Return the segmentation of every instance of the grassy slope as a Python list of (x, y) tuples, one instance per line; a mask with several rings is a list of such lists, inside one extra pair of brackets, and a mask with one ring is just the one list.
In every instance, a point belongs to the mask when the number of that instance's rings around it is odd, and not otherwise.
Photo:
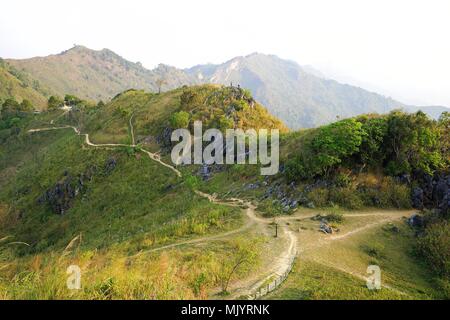
[[(166, 296), (157, 276), (148, 280), (153, 283), (138, 293), (131, 293), (126, 290), (135, 290), (122, 275), (127, 263), (127, 257), (162, 245), (211, 233), (217, 234), (224, 231), (237, 228), (242, 222), (240, 209), (211, 203), (195, 194), (190, 186), (168, 169), (149, 159), (146, 155), (127, 148), (94, 148), (84, 145), (83, 139), (68, 129), (27, 134), (26, 129), (51, 126), (50, 119), (55, 119), (54, 126), (66, 124), (70, 119), (60, 111), (33, 116), (26, 121), (18, 137), (12, 137), (3, 145), (0, 155), (0, 212), (1, 223), (0, 238), (11, 235), (14, 240), (28, 243), (29, 246), (0, 247), (0, 259), (8, 266), (3, 272), (5, 298), (68, 298), (69, 292), (57, 288), (65, 277), (64, 268), (74, 259), (89, 266), (92, 287), (88, 287), (76, 297), (94, 297), (98, 294), (96, 285), (104, 279), (119, 279), (120, 284), (114, 285), (117, 291), (114, 297), (150, 297), (150, 290), (159, 298), (205, 296), (204, 287), (217, 285), (214, 274), (220, 266), (220, 259), (227, 259), (234, 254), (233, 247), (228, 246), (227, 241), (190, 253), (175, 249), (172, 257), (167, 257), (167, 253), (145, 255), (140, 262), (153, 270), (172, 263), (175, 268), (184, 268), (179, 264), (185, 259), (192, 259), (192, 274), (188, 276), (171, 275), (171, 269), (166, 270), (168, 285), (174, 286), (179, 282), (179, 286)], [(135, 124), (137, 136), (144, 136), (154, 132), (152, 124), (167, 120), (170, 114), (179, 107), (180, 89), (160, 95), (153, 95), (137, 91), (125, 93), (96, 114), (90, 115), (82, 132), (93, 132), (91, 140), (95, 142), (129, 142), (128, 118), (115, 112), (116, 108), (131, 109), (136, 116)], [(86, 190), (76, 197), (71, 208), (62, 216), (54, 214), (48, 205), (37, 203), (37, 199), (48, 189), (63, 179), (66, 172), (75, 177), (93, 167), (97, 168), (91, 181), (85, 181)], [(149, 276), (138, 262), (128, 278)], [(105, 169), (105, 164), (110, 157), (117, 161), (116, 168), (108, 174)], [(65, 260), (65, 250), (75, 244), (77, 248), (71, 259)], [(194, 276), (199, 276), (201, 290), (189, 284)], [(115, 132), (124, 133), (118, 138), (110, 132)], [(23, 289), (32, 286), (31, 292)]]
[(169, 67), (162, 66), (154, 70), (147, 70), (139, 64), (128, 61), (111, 51), (106, 49), (98, 51), (89, 49), (82, 46), (76, 46), (59, 54), (20, 60), (7, 60), (19, 70), (24, 70), (61, 96), (65, 94), (73, 94), (81, 98), (91, 100), (110, 99), (118, 93), (131, 88), (157, 91), (156, 81), (160, 78), (162, 73), (166, 82), (163, 89), (173, 88), (192, 83), (191, 78), (179, 71)]
[(43, 94), (19, 79), (9, 72), (8, 69), (0, 64), (0, 98), (4, 100), (8, 98), (14, 98), (20, 102), (24, 99), (30, 100), (36, 109), (43, 109), (47, 105), (47, 100)]
[[(334, 242), (325, 247), (315, 249), (311, 252), (300, 254), (290, 277), (280, 288), (267, 297), (271, 299), (421, 299), (440, 298), (439, 292), (434, 289), (433, 275), (422, 262), (414, 255), (413, 248), (414, 243), (413, 232), (403, 222), (398, 222), (399, 233), (392, 232), (385, 226), (381, 226), (364, 233), (357, 234), (343, 241)], [(367, 266), (373, 264), (380, 266), (382, 284), (389, 286), (375, 291), (368, 290), (364, 279)]]
[[(1, 223), (0, 237), (14, 235), (14, 240), (27, 242), (32, 246), (0, 247), (0, 263), (9, 265), (2, 273), (3, 298), (181, 298), (206, 297), (206, 289), (217, 287), (215, 272), (220, 268), (222, 259), (229, 259), (235, 252), (229, 241), (217, 242), (147, 254), (133, 258), (134, 254), (173, 242), (236, 228), (241, 222), (241, 215), (238, 209), (212, 204), (194, 194), (189, 184), (175, 176), (173, 172), (151, 161), (148, 157), (129, 148), (107, 149), (95, 149), (84, 145), (82, 139), (69, 130), (43, 132), (27, 135), (24, 128), (18, 138), (9, 141), (0, 151), (0, 216)], [(167, 123), (169, 115), (180, 108), (179, 98), (184, 89), (178, 89), (160, 95), (150, 94), (140, 91), (129, 91), (116, 98), (104, 108), (91, 113), (83, 123), (83, 132), (89, 132), (93, 143), (121, 142), (130, 143), (129, 118), (133, 113), (136, 138), (158, 134)], [(384, 292), (367, 294), (362, 281), (314, 260), (300, 260), (285, 286), (275, 293), (278, 298), (404, 298), (396, 293)], [(408, 255), (410, 239), (403, 230), (398, 239), (391, 239), (384, 234), (374, 234), (370, 237), (332, 247), (355, 268), (365, 268), (372, 258), (362, 254), (362, 244), (374, 240), (383, 241), (385, 258), (379, 262), (389, 281), (413, 297), (430, 297), (428, 275), (420, 264), (412, 268), (412, 275), (403, 280), (401, 274), (417, 262)], [(92, 181), (87, 183), (87, 191), (77, 197), (71, 209), (63, 217), (52, 213), (48, 206), (36, 204), (36, 200), (44, 191), (62, 178), (65, 170), (75, 176), (93, 165), (99, 168)], [(259, 197), (264, 190), (246, 190), (243, 185), (260, 179), (257, 166), (231, 166), (208, 182), (201, 182), (202, 191), (217, 192), (222, 196)], [(72, 293), (65, 289), (65, 268), (72, 263), (80, 264), (88, 282), (81, 292)], [(69, 119), (59, 111), (36, 116), (25, 126), (32, 128), (49, 126), (50, 119), (57, 119), (55, 125), (65, 124)], [(105, 162), (112, 157), (118, 162), (116, 167), (110, 174), (104, 171)], [(196, 168), (181, 168), (186, 173)], [(298, 143), (295, 138), (285, 143)], [(420, 279), (416, 285), (412, 277)], [(318, 288), (323, 284), (327, 284), (327, 288)], [(246, 235), (251, 240), (255, 235)], [(245, 276), (248, 269), (239, 276)], [(207, 86), (208, 90), (216, 88)]]
[[(170, 268), (166, 270), (167, 264), (179, 269), (179, 253), (166, 258), (152, 255), (136, 260), (130, 269), (126, 257), (156, 246), (213, 232), (217, 233), (238, 226), (241, 217), (238, 209), (215, 205), (197, 196), (169, 170), (156, 164), (147, 157), (129, 154), (119, 150), (105, 150), (89, 148), (82, 145), (82, 139), (68, 130), (35, 134), (23, 140), (21, 148), (11, 148), (12, 156), (19, 157), (22, 151), (28, 154), (28, 147), (42, 142), (40, 150), (16, 168), (17, 173), (0, 192), (3, 226), (0, 237), (14, 235), (13, 240), (28, 242), (32, 247), (22, 246), (1, 250), (1, 260), (7, 255), (8, 268), (2, 270), (3, 282), (5, 298), (67, 298), (71, 294), (63, 285), (67, 266), (77, 261), (88, 269), (86, 289), (78, 293), (78, 297), (109, 298), (102, 290), (103, 280), (109, 285), (109, 279), (116, 279), (114, 297), (151, 297), (151, 293), (160, 298), (181, 297), (193, 297), (194, 293), (185, 276), (173, 275)], [(102, 168), (105, 158), (114, 157), (118, 160), (116, 169), (110, 175), (98, 174), (88, 184), (86, 193), (76, 199), (72, 208), (63, 216), (56, 215), (45, 205), (37, 205), (36, 198), (62, 177), (62, 172), (67, 170), (72, 174), (83, 172), (88, 166), (97, 165)], [(220, 255), (227, 252), (226, 243), (216, 249), (195, 251), (189, 255), (196, 257), (193, 277), (205, 267), (200, 262), (210, 256), (211, 264), (217, 264)], [(76, 253), (66, 260), (61, 258), (67, 245), (81, 233), (82, 241), (78, 244)], [(148, 287), (141, 288), (133, 287), (134, 282), (128, 283), (124, 277), (124, 268), (129, 269), (129, 280), (142, 277), (148, 277)], [(166, 294), (157, 276), (159, 268), (164, 268), (166, 285), (174, 286), (181, 281), (180, 287)], [(16, 165), (5, 154), (1, 161), (2, 175)], [(212, 275), (207, 279), (213, 286)], [(172, 184), (172, 189), (165, 189)]]

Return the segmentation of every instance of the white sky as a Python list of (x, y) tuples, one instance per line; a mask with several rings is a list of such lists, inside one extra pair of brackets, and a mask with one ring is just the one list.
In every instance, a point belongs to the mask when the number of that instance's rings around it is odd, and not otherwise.
[(186, 67), (207, 62), (220, 63), (238, 55), (244, 55), (254, 52), (270, 53), (296, 61), (303, 65), (310, 64), (325, 72), (354, 83), (364, 83), (369, 89), (377, 88), (380, 93), (389, 94), (405, 103), (450, 105), (450, 0), (444, 0), (338, 0), (312, 0), (308, 1), (292, 0), (257, 1), (241, 0), (164, 0), (152, 1), (126, 0), (118, 1), (70, 0), (60, 1), (44, 0), (36, 1), (15, 0), (3, 2), (0, 7), (0, 57), (20, 58), (57, 53), (79, 44), (95, 49), (109, 48), (131, 61), (140, 61), (150, 69), (160, 62), (180, 67)]

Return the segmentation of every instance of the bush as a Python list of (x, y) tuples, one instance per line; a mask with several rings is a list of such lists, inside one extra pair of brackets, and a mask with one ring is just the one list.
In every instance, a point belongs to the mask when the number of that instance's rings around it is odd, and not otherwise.
[(333, 223), (342, 223), (344, 220), (343, 214), (339, 212), (335, 211), (334, 211), (330, 213), (324, 216), (324, 217), (328, 222)]
[(56, 96), (50, 96), (48, 100), (48, 108), (49, 110), (53, 110), (61, 107), (64, 105), (64, 101), (60, 98)]
[(358, 209), (362, 208), (364, 204), (361, 198), (359, 193), (354, 189), (350, 187), (343, 188), (334, 188), (330, 190), (329, 197), (331, 202), (345, 208), (350, 209)]
[(375, 244), (365, 245), (364, 245), (361, 247), (364, 252), (371, 257), (374, 258), (380, 259), (384, 257), (383, 250), (384, 252), (384, 246), (380, 244), (374, 243)]
[(346, 174), (341, 172), (337, 174), (336, 175), (334, 178), (334, 184), (339, 187), (347, 187), (351, 185), (352, 179), (350, 175), (352, 174), (350, 173)]
[(316, 176), (328, 176), (334, 168), (359, 150), (364, 134), (362, 128), (362, 124), (354, 119), (346, 119), (317, 129), (310, 140), (306, 141), (299, 153), (287, 161), (287, 169), (286, 173), (289, 179), (295, 180), (312, 178)]
[(70, 106), (75, 106), (82, 103), (83, 101), (79, 98), (73, 95), (66, 94), (64, 100), (65, 103)]
[(187, 175), (185, 179), (185, 182), (189, 189), (193, 190), (197, 189), (200, 183), (200, 181), (198, 177), (193, 175)]
[(170, 124), (173, 129), (187, 128), (189, 124), (190, 118), (190, 116), (188, 112), (184, 111), (180, 111), (173, 114), (170, 119)]
[(450, 277), (450, 224), (446, 220), (428, 225), (426, 228), (423, 236), (419, 238), (417, 246), (419, 251), (425, 258), (434, 271), (440, 275), (447, 278)]
[(409, 209), (412, 207), (411, 202), (411, 192), (408, 186), (397, 183), (392, 177), (387, 177), (383, 179), (381, 187), (380, 194), (382, 199), (382, 203), (387, 207), (393, 207), (398, 208)]
[(34, 108), (31, 102), (32, 101), (26, 100), (28, 99), (23, 99), (23, 100), (20, 105), (20, 111), (25, 112), (30, 112), (34, 110)]
[(308, 194), (308, 199), (317, 207), (325, 207), (329, 206), (329, 190), (325, 188), (318, 188), (311, 190)]

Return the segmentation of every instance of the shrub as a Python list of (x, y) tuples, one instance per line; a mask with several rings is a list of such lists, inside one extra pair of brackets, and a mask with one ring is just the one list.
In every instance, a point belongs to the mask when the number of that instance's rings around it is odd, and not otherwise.
[(190, 118), (190, 116), (188, 112), (184, 111), (180, 111), (173, 114), (170, 119), (170, 124), (173, 129), (187, 128), (189, 124)]
[(329, 206), (329, 190), (325, 188), (318, 188), (311, 190), (308, 194), (308, 199), (317, 207), (324, 207)]
[(354, 189), (350, 187), (343, 188), (334, 188), (330, 190), (329, 195), (330, 201), (342, 207), (350, 209), (359, 209), (363, 207), (363, 202), (361, 198), (359, 193)]
[(346, 187), (350, 185), (352, 181), (351, 176), (350, 178), (350, 174), (351, 173), (347, 174), (340, 172), (339, 174), (338, 172), (334, 178), (334, 184), (339, 187)]
[(343, 214), (339, 212), (335, 211), (334, 211), (330, 213), (324, 216), (324, 217), (328, 222), (335, 223), (342, 223), (344, 220)]
[(408, 186), (397, 183), (392, 177), (387, 177), (383, 179), (380, 191), (381, 201), (386, 207), (391, 207), (409, 209), (412, 207), (411, 202), (411, 195), (410, 189)]
[(376, 243), (375, 243), (368, 245), (364, 245), (361, 247), (364, 252), (371, 257), (379, 259), (384, 257), (383, 250), (384, 252), (384, 246), (380, 244)]
[(334, 168), (344, 160), (358, 151), (361, 144), (364, 133), (362, 129), (362, 124), (354, 119), (347, 119), (329, 125), (318, 128), (309, 141), (306, 141), (299, 153), (293, 156), (287, 163), (287, 176), (291, 179), (304, 179), (311, 178), (315, 176), (328, 176)]
[(417, 244), (419, 252), (423, 255), (429, 264), (433, 269), (436, 272), (440, 275), (446, 277), (450, 277), (450, 224), (446, 220), (431, 224), (426, 227), (424, 235), (419, 239)]
[(20, 111), (25, 112), (29, 112), (33, 111), (34, 108), (31, 102), (32, 101), (26, 100), (28, 99), (23, 99), (23, 100), (20, 105)]
[(82, 100), (79, 98), (73, 95), (66, 94), (64, 98), (64, 102), (68, 105), (70, 106), (74, 106), (79, 104), (82, 103)]
[(53, 110), (63, 106), (64, 105), (64, 101), (60, 98), (56, 96), (50, 96), (48, 100), (48, 108), (49, 110)]
[(200, 182), (198, 177), (193, 175), (187, 175), (185, 179), (185, 182), (189, 189), (193, 190), (198, 188)]

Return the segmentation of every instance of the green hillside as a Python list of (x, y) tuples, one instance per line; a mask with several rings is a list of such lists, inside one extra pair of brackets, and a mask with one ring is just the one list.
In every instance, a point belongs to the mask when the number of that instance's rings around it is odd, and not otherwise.
[(26, 74), (17, 70), (4, 61), (0, 59), (0, 102), (4, 101), (7, 99), (13, 98), (20, 102), (21, 102), (25, 99), (30, 101), (36, 109), (42, 109), (46, 107), (47, 101), (46, 97), (47, 92), (41, 87), (39, 82), (32, 79)]
[(191, 83), (183, 72), (169, 66), (161, 65), (153, 70), (146, 69), (139, 63), (134, 63), (126, 60), (112, 51), (105, 49), (98, 51), (81, 46), (76, 46), (59, 54), (22, 60), (8, 60), (9, 63), (19, 70), (27, 72), (51, 89), (52, 93), (62, 96), (69, 94), (75, 95), (83, 99), (96, 100), (108, 100), (118, 93), (131, 88), (158, 91), (160, 86), (164, 90), (172, 89), (182, 85)]
[[(71, 128), (28, 133), (28, 129), (44, 127), (56, 128), (66, 125), (76, 125), (89, 134), (92, 143), (130, 142), (130, 130), (135, 130), (137, 139), (158, 134), (170, 123), (170, 115), (181, 108), (181, 95), (188, 94), (203, 97), (220, 93), (232, 100), (240, 101), (224, 88), (205, 86), (175, 90), (161, 95), (132, 90), (123, 93), (104, 106), (90, 106), (80, 102), (69, 113), (59, 110), (21, 117), (14, 127), (3, 134), (0, 158), (0, 246), (0, 262), (3, 275), (0, 282), (2, 298), (70, 298), (65, 287), (57, 289), (65, 274), (64, 263), (75, 258), (79, 264), (93, 266), (98, 272), (88, 275), (91, 285), (75, 297), (100, 298), (116, 297), (137, 298), (153, 293), (155, 298), (189, 298), (205, 296), (204, 288), (217, 286), (225, 254), (229, 259), (251, 239), (254, 245), (256, 234), (248, 239), (228, 239), (206, 249), (190, 249), (186, 252), (150, 253), (155, 248), (184, 240), (234, 230), (243, 223), (239, 208), (213, 204), (193, 191), (198, 179), (183, 169), (183, 177), (179, 177), (171, 170), (151, 159), (143, 150), (157, 148), (157, 142), (147, 146), (144, 141), (135, 147), (91, 147), (86, 145), (83, 137), (75, 134)], [(259, 105), (254, 109), (261, 125), (284, 127)], [(209, 111), (221, 114), (221, 105), (209, 105)], [(180, 270), (166, 275), (162, 281), (158, 274), (157, 268), (164, 274), (170, 270)], [(236, 120), (255, 119), (246, 114), (237, 116)], [(135, 287), (143, 279), (148, 279), (148, 286)], [(176, 290), (170, 292), (164, 287), (178, 284)], [(182, 272), (187, 264), (191, 266), (189, 275)], [(123, 267), (134, 274), (124, 277)], [(114, 292), (105, 291), (104, 287), (114, 286)], [(238, 274), (244, 275), (249, 271), (243, 268)], [(193, 116), (200, 118), (204, 116), (191, 112)], [(133, 113), (133, 120), (130, 128), (130, 117)], [(153, 128), (153, 123), (159, 123), (159, 127)], [(153, 270), (151, 274), (146, 273), (147, 268)]]
[[(347, 239), (349, 266), (355, 269), (371, 257), (382, 260), (393, 256), (397, 264), (390, 271), (390, 289), (379, 294), (380, 298), (399, 299), (399, 290), (409, 298), (437, 298), (445, 295), (446, 273), (439, 275), (440, 285), (433, 280), (435, 274), (423, 263), (413, 269), (421, 280), (416, 286), (413, 277), (402, 279), (399, 275), (420, 259), (418, 255), (400, 250), (415, 245), (414, 230), (402, 223), (402, 216), (411, 215), (411, 189), (420, 182), (404, 183), (397, 177), (420, 170), (430, 173), (448, 170), (448, 119), (431, 120), (421, 113), (410, 115), (398, 112), (385, 116), (374, 115), (340, 121), (321, 128), (290, 132), (245, 90), (235, 87), (205, 85), (180, 88), (159, 94), (138, 90), (129, 90), (117, 95), (108, 103), (94, 105), (74, 98), (71, 110), (56, 109), (36, 114), (12, 107), (1, 113), (2, 121), (9, 126), (0, 132), (0, 299), (169, 299), (244, 298), (255, 293), (254, 282), (262, 287), (287, 266), (285, 261), (293, 259), (298, 252), (319, 246), (308, 265), (295, 266), (294, 271), (313, 268), (327, 248), (327, 241)], [(233, 128), (278, 128), (282, 133), (280, 174), (270, 177), (259, 176), (258, 165), (209, 166), (207, 177), (197, 165), (172, 167), (170, 157), (170, 132), (181, 124), (190, 129), (194, 120), (202, 120), (206, 127)], [(371, 248), (367, 237), (354, 238), (353, 235), (377, 226), (391, 228), (388, 223), (398, 224), (401, 231), (390, 234), (394, 242), (402, 240), (396, 247)], [(340, 277), (343, 267), (322, 261), (327, 265), (320, 269), (323, 276), (337, 275), (339, 283), (332, 284), (351, 292), (360, 284), (351, 271)], [(66, 286), (66, 268), (75, 264), (82, 269), (82, 290), (69, 290)], [(299, 280), (291, 274), (278, 296), (300, 298), (306, 295), (287, 290)], [(330, 236), (318, 231), (321, 221), (314, 217), (318, 214), (326, 218), (337, 233)], [(317, 286), (317, 280), (309, 271), (302, 275), (310, 279), (310, 287)], [(426, 260), (439, 268), (440, 264), (429, 255)], [(333, 291), (315, 298), (333, 298)], [(276, 223), (279, 231), (278, 237), (273, 237)], [(437, 231), (429, 229), (430, 238)], [(430, 247), (424, 241), (421, 248)]]

